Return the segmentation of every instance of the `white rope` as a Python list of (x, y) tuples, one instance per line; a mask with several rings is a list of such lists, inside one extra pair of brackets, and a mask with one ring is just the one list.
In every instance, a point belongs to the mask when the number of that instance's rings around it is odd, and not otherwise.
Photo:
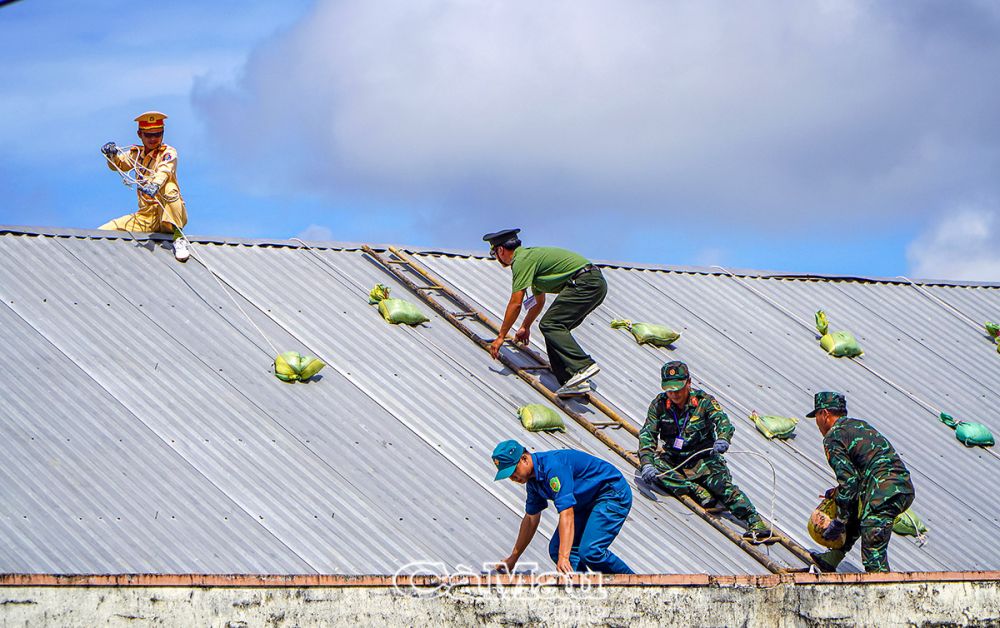
[[(774, 465), (765, 455), (758, 452), (746, 450), (734, 450), (730, 449), (725, 454), (744, 454), (759, 457), (767, 464), (770, 469), (772, 477), (772, 487), (770, 503), (770, 516), (767, 518), (770, 523), (768, 536), (761, 537), (757, 540), (769, 540), (774, 536), (773, 527), (777, 527), (778, 520), (775, 518), (776, 506), (776, 471)], [(657, 473), (657, 477), (662, 477), (677, 470), (685, 465), (694, 458), (708, 452), (713, 452), (715, 449), (710, 447), (694, 453), (677, 465), (662, 472)]]
[(979, 322), (973, 319), (957, 308), (931, 293), (921, 286), (905, 276), (897, 276), (897, 278), (907, 281), (909, 285), (917, 289), (920, 293), (951, 311), (960, 319), (968, 322), (978, 331), (983, 332), (983, 325)]
[[(189, 244), (192, 256), (211, 274), (223, 291), (246, 319), (257, 331), (272, 350), (276, 356), (280, 353), (277, 348), (263, 331), (253, 320), (225, 286), (219, 275), (214, 269), (200, 254), (196, 252), (195, 247), (187, 240), (186, 236), (180, 226), (173, 224), (174, 228)], [(103, 155), (107, 161), (121, 177), (122, 183), (129, 187), (133, 187), (138, 185), (137, 179), (121, 169), (116, 162), (106, 155)], [(151, 199), (158, 204), (163, 212), (167, 210), (160, 199), (155, 196)], [(147, 172), (151, 172), (132, 160), (132, 164), (138, 175), (142, 176), (137, 169), (141, 168)], [(132, 231), (123, 229), (136, 243), (139, 241)], [(131, 215), (137, 216), (138, 210)]]

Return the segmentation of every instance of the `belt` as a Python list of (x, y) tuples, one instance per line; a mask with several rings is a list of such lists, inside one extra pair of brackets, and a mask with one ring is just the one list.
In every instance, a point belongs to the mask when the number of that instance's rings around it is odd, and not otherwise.
[(578, 270), (572, 275), (570, 276), (569, 281), (575, 280), (584, 274), (591, 271), (596, 269), (597, 267), (592, 264), (588, 264)]

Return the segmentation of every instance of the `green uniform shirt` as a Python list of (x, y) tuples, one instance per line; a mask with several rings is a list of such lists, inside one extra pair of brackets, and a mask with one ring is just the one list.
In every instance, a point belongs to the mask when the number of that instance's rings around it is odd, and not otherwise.
[(589, 260), (571, 251), (554, 247), (520, 247), (515, 249), (511, 267), (513, 275), (512, 294), (531, 287), (533, 293), (557, 293), (561, 291), (572, 274), (589, 264)]
[(908, 470), (888, 440), (867, 422), (843, 416), (837, 420), (823, 439), (823, 443), (829, 463), (836, 475), (839, 484), (836, 496), (836, 502), (839, 516), (845, 519), (857, 508), (860, 499), (864, 507), (875, 505), (898, 493), (914, 494)]
[[(665, 393), (660, 393), (650, 405), (645, 422), (639, 434), (639, 453), (641, 464), (653, 464), (659, 439), (663, 441), (663, 457), (672, 464), (677, 464), (696, 452), (713, 446), (716, 438), (731, 441), (735, 430), (719, 403), (710, 394), (698, 389), (691, 389), (686, 408), (673, 407)], [(674, 446), (676, 438), (684, 439), (683, 447), (677, 450)], [(691, 464), (698, 462), (692, 459)]]

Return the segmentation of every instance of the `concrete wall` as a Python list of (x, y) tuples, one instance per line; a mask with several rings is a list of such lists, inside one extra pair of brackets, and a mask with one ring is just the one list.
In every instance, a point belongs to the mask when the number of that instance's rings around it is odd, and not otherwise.
[(0, 588), (0, 626), (217, 626), (224, 627), (326, 625), (347, 626), (389, 625), (492, 625), (743, 626), (899, 626), (922, 625), (949, 626), (1000, 626), (1000, 580), (969, 582), (919, 582), (840, 584), (805, 584), (781, 583), (774, 586), (610, 586), (588, 590), (547, 587), (457, 586), (449, 589), (373, 587), (366, 586), (241, 588), (237, 587), (75, 586), (8, 586)]

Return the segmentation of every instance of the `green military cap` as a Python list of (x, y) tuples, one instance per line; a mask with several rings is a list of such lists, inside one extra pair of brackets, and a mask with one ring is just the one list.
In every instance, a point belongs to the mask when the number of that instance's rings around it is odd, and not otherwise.
[(840, 412), (846, 414), (847, 409), (845, 396), (841, 393), (829, 391), (821, 391), (814, 394), (814, 410), (806, 415), (806, 417), (815, 417), (816, 413), (821, 410), (828, 410)]
[(661, 370), (661, 386), (663, 391), (677, 391), (684, 387), (689, 378), (689, 371), (687, 366), (684, 362), (678, 361), (672, 361), (664, 364)]

